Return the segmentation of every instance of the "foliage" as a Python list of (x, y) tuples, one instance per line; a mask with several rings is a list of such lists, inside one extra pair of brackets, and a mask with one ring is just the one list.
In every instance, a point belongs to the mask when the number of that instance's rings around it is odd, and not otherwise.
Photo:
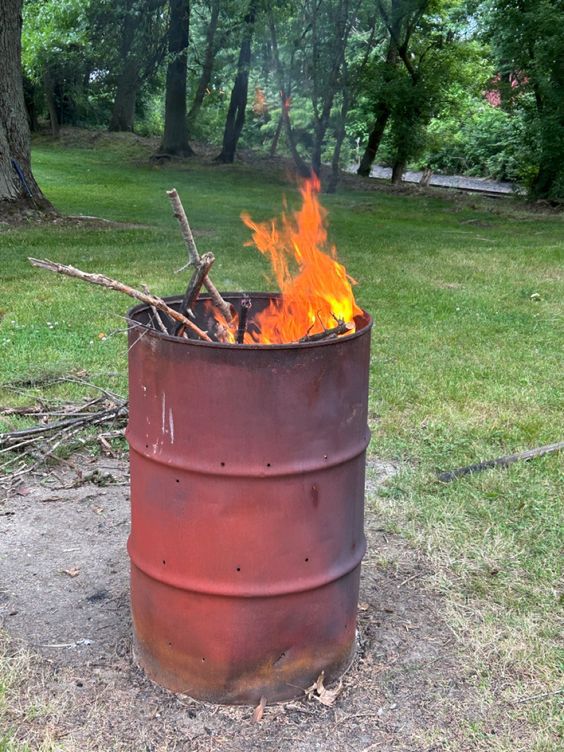
[(31, 88), (31, 96), (40, 107), (44, 107), (42, 86), (47, 71), (56, 82), (59, 118), (63, 122), (84, 123), (92, 119), (95, 109), (89, 101), (84, 87), (89, 74), (91, 49), (87, 17), (90, 0), (25, 0), (23, 12), (22, 43), (22, 68)]
[(434, 118), (429, 125), (427, 147), (423, 155), (417, 162), (418, 167), (428, 166), (435, 172), (481, 176), (520, 183), (530, 181), (535, 162), (535, 154), (527, 144), (526, 126), (519, 114), (510, 114), (502, 109), (491, 105), (482, 98), (477, 100), (472, 97), (461, 111), (449, 116)]
[[(564, 86), (560, 62), (564, 57), (564, 13), (558, 0), (332, 0), (318, 5), (313, 0), (278, 0), (273, 3), (259, 3), (249, 75), (249, 101), (240, 146), (297, 155), (297, 159), (331, 162), (344, 125), (340, 162), (348, 162), (363, 149), (374, 122), (375, 103), (384, 101), (389, 112), (388, 124), (377, 155), (378, 162), (401, 162), (525, 182), (536, 196), (557, 200), (564, 192)], [(126, 60), (134, 60), (137, 80), (134, 128), (143, 135), (162, 132), (165, 58), (159, 58), (160, 42), (166, 23), (164, 0), (84, 0), (25, 0), (23, 45), (27, 100), (31, 109), (44, 116), (47, 107), (43, 92), (46, 71), (54, 77), (57, 106), (62, 121), (94, 126), (107, 126)], [(240, 45), (242, 21), (249, 0), (192, 0), (188, 57), (188, 109), (196, 103), (189, 127), (193, 138), (215, 144), (221, 141)], [(281, 89), (290, 103), (290, 128), (281, 128)], [(498, 87), (500, 100), (494, 103), (489, 93)], [(209, 27), (216, 7), (217, 29)], [(260, 112), (255, 107), (256, 96), (263, 97)]]
[(507, 81), (516, 80), (517, 86), (509, 85), (505, 93), (505, 107), (511, 113), (519, 113), (526, 125), (526, 137), (528, 142), (537, 146), (536, 170), (530, 185), (533, 196), (564, 201), (564, 10), (559, 0), (489, 0), (484, 11), (485, 34), (490, 39), (500, 73)]

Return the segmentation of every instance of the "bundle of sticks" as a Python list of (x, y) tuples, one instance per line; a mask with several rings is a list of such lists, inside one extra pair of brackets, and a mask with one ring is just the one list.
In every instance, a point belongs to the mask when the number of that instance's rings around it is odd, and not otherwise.
[[(0, 408), (0, 416), (13, 416), (25, 418), (36, 418), (37, 424), (28, 427), (0, 433), (0, 474), (9, 477), (11, 483), (36, 469), (48, 459), (59, 459), (56, 455), (57, 450), (88, 442), (83, 433), (86, 428), (106, 426), (106, 430), (102, 433), (93, 433), (88, 439), (100, 443), (103, 449), (109, 447), (108, 439), (122, 436), (128, 413), (127, 401), (109, 390), (79, 379), (70, 377), (59, 377), (48, 383), (54, 384), (63, 381), (75, 383), (99, 391), (98, 396), (74, 403), (50, 404), (36, 404), (24, 407), (12, 407)], [(111, 430), (107, 429), (109, 423)]]
[[(85, 272), (75, 267), (47, 260), (29, 257), (29, 261), (33, 266), (65, 275), (126, 294), (148, 305), (152, 313), (151, 321), (154, 327), (169, 335), (187, 338), (195, 338), (208, 342), (228, 342), (227, 331), (221, 323), (216, 323), (212, 332), (203, 329), (195, 323), (195, 306), (202, 289), (206, 288), (212, 305), (218, 312), (220, 321), (236, 325), (235, 343), (244, 344), (252, 302), (246, 294), (242, 297), (239, 312), (223, 298), (211, 279), (210, 271), (216, 257), (211, 252), (199, 254), (187, 216), (177, 191), (173, 188), (167, 192), (174, 214), (177, 218), (188, 253), (188, 262), (182, 269), (192, 267), (193, 271), (178, 310), (170, 306), (161, 298), (151, 293), (146, 286), (139, 290), (103, 274)], [(349, 331), (353, 325), (336, 318), (336, 325), (314, 334), (306, 332), (299, 342), (312, 342), (334, 338)]]

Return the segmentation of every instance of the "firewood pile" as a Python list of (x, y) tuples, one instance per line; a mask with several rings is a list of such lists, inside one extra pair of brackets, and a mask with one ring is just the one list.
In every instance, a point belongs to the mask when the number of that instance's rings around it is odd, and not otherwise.
[[(77, 385), (90, 393), (94, 392), (96, 396), (76, 401), (61, 401), (35, 397), (32, 404), (19, 407), (0, 407), (0, 417), (11, 417), (28, 420), (33, 419), (35, 424), (28, 427), (0, 433), (0, 486), (10, 490), (20, 485), (25, 476), (37, 470), (48, 460), (61, 461), (61, 455), (70, 449), (75, 449), (88, 444), (97, 444), (105, 454), (113, 455), (112, 441), (123, 436), (128, 413), (127, 401), (107, 388), (103, 388), (77, 376), (69, 375), (44, 379), (29, 385), (47, 388), (65, 383)], [(19, 389), (17, 384), (4, 386), (27, 396), (29, 389)]]

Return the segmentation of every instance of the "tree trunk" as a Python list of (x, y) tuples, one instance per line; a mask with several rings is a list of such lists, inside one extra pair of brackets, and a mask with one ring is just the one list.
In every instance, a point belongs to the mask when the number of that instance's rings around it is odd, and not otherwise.
[(314, 130), (314, 142), (312, 152), (312, 170), (318, 177), (320, 176), (321, 162), (321, 155), (322, 145), (325, 129), (318, 126)]
[(220, 0), (213, 0), (211, 7), (211, 16), (206, 35), (206, 47), (202, 69), (197, 90), (188, 115), (188, 131), (191, 134), (202, 104), (212, 76), (216, 52), (215, 39), (218, 24), (220, 5)]
[(277, 149), (282, 129), (284, 119), (282, 114), (278, 120), (277, 126), (273, 138), (269, 152), (269, 157), (275, 157)]
[(45, 99), (49, 115), (52, 135), (55, 138), (59, 138), (60, 132), (60, 125), (56, 106), (55, 91), (55, 82), (48, 66), (43, 73), (43, 86)]
[(401, 183), (406, 166), (405, 160), (400, 157), (395, 159), (392, 169), (391, 183), (394, 185), (397, 185)]
[(24, 102), (21, 66), (21, 12), (23, 0), (3, 0), (0, 4), (0, 59), (2, 63), (2, 75), (0, 75), (0, 206), (5, 202), (19, 202), (23, 205), (30, 204), (46, 209), (52, 208), (43, 196), (34, 178), (31, 170), (29, 125)]
[(331, 175), (328, 182), (327, 189), (327, 193), (335, 193), (339, 179), (339, 172), (341, 148), (346, 134), (346, 120), (350, 104), (350, 94), (349, 85), (345, 83), (343, 89), (343, 99), (336, 133), (334, 149), (332, 159), (332, 168)]
[(221, 153), (215, 159), (224, 163), (233, 163), (237, 145), (244, 124), (248, 93), (248, 82), (251, 59), (251, 46), (257, 10), (258, 0), (251, 0), (244, 21), (244, 26), (242, 40), (238, 62), (237, 74), (231, 94), (230, 103), (227, 115), (223, 139), (223, 145)]
[(281, 92), (282, 102), (282, 115), (284, 123), (285, 133), (288, 146), (298, 173), (301, 177), (306, 178), (311, 177), (311, 170), (299, 153), (293, 131), (290, 118), (290, 104), (289, 99), (285, 96), (284, 92)]
[(187, 50), (189, 37), (189, 0), (169, 0), (170, 15), (168, 37), (168, 50), (170, 61), (167, 68), (166, 81), (165, 112), (165, 120), (164, 133), (160, 149), (160, 153), (182, 156), (190, 156), (194, 154), (188, 140), (186, 109)]
[(387, 124), (390, 116), (390, 110), (386, 103), (379, 101), (377, 105), (377, 115), (358, 169), (357, 174), (364, 177), (369, 177), (371, 170)]
[(269, 10), (268, 17), (272, 43), (272, 50), (277, 76), (282, 108), (281, 119), (284, 129), (288, 146), (298, 173), (302, 177), (307, 178), (311, 176), (311, 170), (302, 158), (297, 148), (291, 123), (290, 116), (290, 84), (287, 92), (285, 88), (284, 75), (278, 49), (276, 28), (271, 8)]
[(117, 132), (122, 131), (132, 132), (134, 124), (135, 106), (140, 83), (138, 72), (138, 61), (131, 59), (126, 62), (123, 70), (119, 77), (109, 127), (109, 131), (113, 131)]
[(383, 81), (375, 106), (375, 121), (366, 147), (358, 169), (357, 174), (364, 177), (369, 177), (377, 152), (383, 137), (386, 126), (390, 117), (391, 111), (389, 99), (389, 88), (394, 74), (398, 56), (397, 49), (393, 40), (391, 40), (387, 52), (383, 77)]

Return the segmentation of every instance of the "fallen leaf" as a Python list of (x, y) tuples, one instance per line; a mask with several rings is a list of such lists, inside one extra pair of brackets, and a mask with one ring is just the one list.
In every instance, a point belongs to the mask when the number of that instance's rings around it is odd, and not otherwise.
[(259, 703), (255, 708), (251, 719), (251, 723), (259, 723), (262, 719), (264, 714), (264, 710), (266, 706), (266, 697), (262, 696)]
[(63, 574), (64, 573), (73, 578), (77, 576), (80, 572), (80, 568), (76, 567), (71, 567), (71, 568), (63, 570)]
[(329, 690), (324, 685), (324, 671), (322, 671), (318, 677), (315, 683), (310, 686), (305, 692), (308, 699), (315, 699), (325, 706), (332, 706), (342, 690), (342, 680), (340, 680), (337, 686), (333, 689)]
[(358, 606), (358, 610), (361, 611), (367, 611), (369, 608), (369, 604), (364, 602), (359, 602)]

